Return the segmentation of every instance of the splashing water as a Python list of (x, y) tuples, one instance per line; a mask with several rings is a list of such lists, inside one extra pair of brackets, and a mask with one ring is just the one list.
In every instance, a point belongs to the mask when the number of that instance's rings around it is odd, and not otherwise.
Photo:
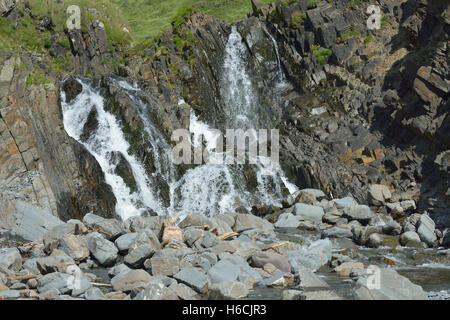
[[(62, 90), (61, 97), (61, 101), (64, 127), (69, 136), (81, 143), (95, 158), (104, 172), (106, 182), (110, 185), (117, 200), (116, 209), (116, 213), (124, 219), (133, 216), (142, 214), (145, 210), (145, 207), (157, 210), (162, 209), (160, 201), (154, 197), (153, 193), (149, 185), (149, 181), (144, 168), (135, 157), (130, 155), (128, 152), (129, 145), (124, 136), (119, 124), (113, 114), (104, 110), (104, 98), (87, 83), (83, 81), (78, 80), (84, 90), (70, 103), (66, 102), (65, 94)], [(133, 174), (138, 190), (132, 193), (130, 189), (121, 177), (115, 173), (118, 164), (115, 156), (118, 152), (129, 164)], [(81, 137), (89, 115), (95, 109), (97, 116), (98, 125), (95, 131), (90, 133), (90, 135), (84, 142)]]

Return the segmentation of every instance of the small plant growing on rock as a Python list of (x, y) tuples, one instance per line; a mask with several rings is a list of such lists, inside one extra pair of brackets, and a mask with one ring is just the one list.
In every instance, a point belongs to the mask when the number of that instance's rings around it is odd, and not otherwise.
[(290, 20), (290, 24), (297, 27), (301, 25), (302, 23), (306, 18), (306, 14), (298, 12), (297, 12), (293, 14), (292, 15)]
[(325, 64), (326, 60), (325, 57), (330, 57), (332, 54), (332, 50), (330, 49), (324, 48), (320, 48), (320, 45), (312, 45), (311, 48), (311, 50), (314, 56), (316, 56), (319, 63), (324, 64)]
[(317, 3), (321, 1), (317, 1), (313, 0), (314, 1), (310, 1), (307, 5), (307, 9), (312, 9), (317, 7)]
[(185, 8), (181, 8), (178, 12), (172, 19), (171, 24), (173, 28), (174, 31), (179, 31), (182, 25), (186, 24), (187, 21), (193, 10), (192, 8), (188, 8), (184, 7)]
[(373, 38), (371, 37), (373, 36), (369, 35), (364, 39), (364, 43), (366, 44), (371, 42)]

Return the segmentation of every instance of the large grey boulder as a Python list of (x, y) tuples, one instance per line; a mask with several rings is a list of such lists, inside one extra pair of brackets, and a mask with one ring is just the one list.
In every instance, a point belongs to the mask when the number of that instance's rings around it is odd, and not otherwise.
[(342, 209), (354, 207), (356, 205), (357, 205), (356, 201), (351, 197), (344, 197), (344, 198), (332, 200), (332, 201), (336, 206), (338, 209)]
[[(253, 287), (254, 284), (260, 282), (262, 279), (261, 275), (254, 269), (250, 266), (248, 264), (246, 260), (236, 255), (224, 254), (220, 256), (223, 258), (208, 271), (208, 275), (212, 283), (216, 283), (224, 281), (234, 281), (236, 280), (244, 283), (250, 287)], [(254, 254), (252, 253), (249, 257)]]
[(199, 294), (189, 287), (182, 283), (173, 282), (169, 287), (169, 289), (173, 291), (180, 299), (185, 300), (198, 300), (199, 298)]
[(349, 221), (353, 220), (357, 220), (359, 222), (363, 224), (368, 224), (373, 217), (375, 217), (375, 215), (368, 206), (364, 205), (357, 205), (352, 207), (344, 209), (344, 212), (343, 217), (348, 219)]
[(420, 245), (421, 241), (420, 237), (419, 236), (416, 232), (412, 231), (409, 231), (404, 233), (400, 236), (399, 241), (402, 246), (416, 247)]
[(234, 231), (239, 232), (248, 229), (273, 230), (274, 226), (269, 222), (266, 220), (251, 214), (237, 214), (234, 227)]
[(133, 268), (141, 268), (143, 265), (144, 261), (151, 257), (154, 253), (155, 251), (151, 246), (147, 245), (143, 245), (136, 248), (132, 250), (125, 256), (124, 261), (127, 264)]
[(36, 265), (41, 274), (46, 274), (56, 272), (66, 272), (68, 267), (75, 264), (75, 261), (64, 252), (60, 250), (55, 250), (51, 256), (43, 257), (36, 259)]
[(240, 282), (234, 281), (223, 281), (225, 282), (216, 283), (211, 286), (209, 296), (210, 299), (214, 300), (241, 299), (247, 297), (249, 293), (248, 287), (244, 284)]
[(121, 236), (116, 239), (114, 243), (119, 250), (121, 254), (128, 252), (128, 251), (132, 246), (135, 241), (138, 237), (140, 233), (134, 232), (132, 233), (128, 233)]
[(208, 225), (212, 228), (217, 227), (217, 224), (211, 219), (207, 217), (202, 214), (191, 214), (187, 216), (178, 224), (178, 228), (179, 227), (183, 229), (189, 227)]
[(308, 188), (307, 189), (303, 189), (299, 191), (301, 192), (305, 192), (310, 194), (316, 198), (316, 199), (320, 201), (320, 200), (325, 199), (327, 198), (326, 194), (322, 191), (318, 189), (314, 189)]
[(76, 261), (82, 261), (89, 257), (89, 250), (87, 241), (79, 235), (67, 234), (59, 241), (59, 249), (65, 252), (69, 256)]
[(290, 213), (284, 213), (279, 216), (277, 222), (273, 225), (277, 228), (296, 228), (298, 227), (300, 223), (299, 218)]
[(261, 251), (256, 253), (251, 257), (252, 262), (252, 266), (259, 268), (263, 268), (266, 264), (271, 264), (281, 271), (285, 272), (289, 272), (291, 271), (291, 267), (286, 257), (274, 252)]
[(383, 233), (389, 235), (393, 235), (395, 236), (400, 235), (402, 228), (400, 224), (394, 220), (392, 220), (388, 222), (383, 226)]
[(370, 204), (377, 206), (381, 206), (385, 204), (387, 200), (391, 199), (392, 196), (388, 186), (378, 184), (374, 184), (369, 187), (368, 196)]
[(13, 216), (15, 223), (11, 231), (11, 236), (26, 241), (36, 241), (43, 238), (46, 233), (54, 227), (61, 224), (65, 224), (61, 220), (54, 216), (48, 211), (36, 206), (20, 201), (18, 201), (15, 206), (15, 210)]
[(58, 290), (61, 294), (65, 294), (69, 293), (73, 289), (69, 288), (69, 287), (73, 280), (73, 276), (65, 273), (58, 272), (55, 272), (44, 275), (38, 281), (38, 287), (37, 289), (39, 293), (44, 293), (50, 290), (54, 289)]
[(89, 213), (83, 217), (83, 222), (86, 226), (91, 228), (97, 231), (101, 231), (105, 235), (107, 239), (113, 241), (120, 236), (125, 233), (122, 223), (115, 219), (108, 219)]
[(302, 248), (298, 250), (291, 250), (286, 253), (286, 256), (291, 266), (292, 273), (298, 272), (301, 267), (305, 267), (315, 271), (319, 270), (322, 266), (327, 264), (331, 260), (332, 254), (332, 242), (328, 239), (324, 239), (313, 242), (310, 246)]
[(212, 283), (219, 283), (225, 281), (235, 281), (238, 277), (240, 273), (240, 270), (238, 266), (232, 263), (228, 260), (221, 260), (209, 269), (208, 274), (209, 278), (210, 278)]
[(203, 294), (207, 292), (208, 286), (208, 277), (202, 272), (195, 268), (182, 268), (178, 273), (173, 276), (178, 281), (187, 285), (192, 288), (196, 291)]
[(91, 233), (86, 237), (89, 249), (90, 252), (95, 259), (103, 266), (110, 266), (114, 264), (118, 256), (118, 250), (115, 245), (111, 242), (105, 239), (101, 234), (95, 232)]
[(419, 220), (418, 225), (417, 232), (421, 240), (430, 246), (431, 246), (436, 242), (437, 238), (435, 232), (435, 224), (433, 220), (426, 214), (422, 214)]
[(180, 268), (180, 260), (174, 257), (154, 257), (150, 259), (150, 263), (151, 271), (153, 275), (159, 275), (172, 276), (178, 272)]
[(120, 273), (110, 280), (114, 290), (116, 291), (129, 292), (134, 288), (138, 286), (142, 286), (152, 281), (153, 277), (148, 273), (145, 270), (140, 269), (136, 270), (132, 270), (125, 272)]
[(376, 233), (372, 233), (368, 238), (367, 243), (366, 241), (366, 246), (373, 248), (377, 248), (382, 245), (383, 240), (380, 234)]
[(22, 268), (25, 270), (27, 270), (33, 274), (35, 274), (39, 273), (39, 270), (37, 266), (37, 260), (40, 258), (30, 258), (24, 263), (23, 264)]
[(412, 283), (409, 279), (400, 275), (393, 269), (384, 268), (379, 270), (379, 286), (377, 289), (377, 280), (376, 282), (377, 273), (369, 275), (360, 276), (357, 282), (355, 292), (357, 299), (364, 300), (428, 300), (427, 295), (421, 287)]
[(294, 208), (294, 209), (293, 213), (297, 216), (304, 220), (318, 222), (322, 222), (322, 218), (324, 214), (324, 211), (322, 207), (311, 205), (301, 203), (297, 203)]
[(18, 271), (21, 269), (22, 265), (22, 259), (19, 250), (16, 248), (4, 248), (0, 249), (0, 265), (2, 265), (9, 269), (14, 271)]
[(118, 264), (113, 267), (112, 267), (108, 270), (108, 274), (110, 277), (114, 277), (119, 274), (122, 273), (127, 272), (131, 270), (133, 270), (129, 268), (129, 267), (122, 263), (123, 264)]
[(322, 239), (327, 238), (352, 238), (353, 236), (353, 234), (351, 230), (343, 228), (337, 227), (332, 227), (332, 228), (324, 230), (321, 235), (321, 237)]

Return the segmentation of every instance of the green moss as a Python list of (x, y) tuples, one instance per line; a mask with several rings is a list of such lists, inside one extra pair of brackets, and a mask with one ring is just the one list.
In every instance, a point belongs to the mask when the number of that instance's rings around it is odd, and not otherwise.
[(314, 0), (309, 2), (308, 1), (307, 8), (308, 9), (312, 9), (317, 7), (317, 4), (321, 1), (319, 0)]
[(307, 17), (305, 13), (295, 12), (297, 13), (292, 14), (290, 21), (290, 25), (295, 26), (301, 25), (306, 19), (306, 17)]
[(158, 57), (162, 55), (166, 55), (168, 51), (168, 50), (167, 46), (162, 45), (160, 46), (156, 49), (153, 59), (154, 58)]
[(383, 17), (381, 20), (381, 26), (384, 26), (388, 24), (390, 20), (388, 17)]
[(181, 37), (174, 37), (173, 39), (175, 46), (176, 49), (178, 53), (181, 53), (185, 51), (192, 51), (197, 41), (194, 36), (191, 32), (185, 32), (187, 33), (181, 35)]
[(171, 72), (174, 76), (178, 76), (179, 72), (179, 68), (178, 65), (174, 64), (175, 63), (170, 63), (168, 66), (171, 71)]
[(341, 38), (343, 39), (341, 40), (346, 40), (348, 38), (353, 36), (354, 37), (361, 37), (361, 35), (358, 31), (354, 30), (351, 30), (347, 31), (343, 34)]
[(349, 2), (349, 6), (354, 9), (356, 9), (358, 5), (359, 5), (363, 2), (360, 0), (353, 0)]
[(28, 86), (33, 85), (44, 85), (50, 83), (50, 80), (41, 72), (37, 72), (35, 73), (31, 73), (29, 74), (26, 82)]
[(326, 60), (326, 57), (330, 57), (332, 54), (332, 50), (330, 49), (324, 48), (320, 48), (320, 45), (312, 45), (311, 48), (313, 55), (317, 57), (317, 61), (322, 64), (325, 64)]
[(369, 35), (364, 39), (364, 43), (366, 43), (366, 44), (371, 42), (373, 38), (371, 37), (373, 36)]
[(186, 24), (187, 21), (190, 15), (192, 14), (193, 10), (192, 8), (182, 7), (172, 19), (171, 24), (174, 30), (176, 31), (180, 30), (181, 26), (185, 24)]

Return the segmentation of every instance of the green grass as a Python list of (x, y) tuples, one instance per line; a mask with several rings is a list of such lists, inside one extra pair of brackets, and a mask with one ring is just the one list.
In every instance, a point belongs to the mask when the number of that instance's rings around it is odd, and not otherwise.
[(341, 38), (343, 39), (341, 40), (345, 40), (351, 37), (360, 37), (361, 35), (358, 31), (354, 30), (351, 30), (347, 31), (343, 34)]
[[(160, 34), (164, 30), (170, 27), (173, 17), (183, 8), (192, 8), (197, 11), (205, 12), (217, 18), (232, 22), (244, 18), (252, 10), (250, 0), (157, 0), (110, 0), (119, 7), (129, 21), (132, 30), (136, 40), (141, 40), (147, 37), (154, 37)], [(272, 2), (272, 0), (261, 0), (263, 4)]]
[(307, 9), (312, 9), (317, 7), (317, 3), (321, 2), (319, 1), (321, 0), (316, 0), (308, 2), (307, 7)]
[(33, 85), (44, 85), (50, 83), (50, 81), (42, 72), (39, 72), (35, 73), (31, 73), (29, 74), (26, 82), (28, 86)]
[[(47, 16), (51, 18), (55, 26), (54, 29), (62, 34), (66, 27), (66, 23), (69, 16), (66, 12), (68, 4), (58, 3), (52, 0), (28, 0), (32, 10), (33, 17), (25, 13), (24, 6), (24, 1), (18, 2), (17, 7), (21, 15), (17, 28), (15, 27), (4, 18), (0, 18), (0, 49), (17, 49), (21, 47), (35, 52), (42, 53), (51, 46), (51, 35), (49, 31), (40, 31), (35, 28), (42, 17)], [(126, 19), (116, 6), (108, 0), (101, 1), (89, 0), (71, 0), (70, 5), (77, 5), (81, 8), (82, 18), (82, 29), (86, 30), (89, 23), (95, 20), (99, 20), (103, 22), (105, 26), (109, 42), (115, 45), (119, 45), (123, 46), (129, 43), (132, 39), (131, 35), (123, 29), (126, 28), (130, 29)], [(97, 9), (101, 14), (100, 18), (88, 12), (87, 8), (92, 8)], [(62, 42), (61, 44), (67, 48), (69, 47), (68, 40)]]
[(330, 57), (332, 54), (332, 50), (330, 49), (325, 48), (321, 48), (320, 45), (312, 45), (311, 48), (311, 50), (314, 56), (316, 56), (319, 63), (324, 64), (325, 64), (326, 60), (326, 57)]
[(305, 13), (297, 12), (293, 14), (292, 14), (290, 22), (290, 24), (294, 26), (298, 26), (302, 24), (304, 20), (305, 22), (307, 18), (307, 16)]
[(373, 39), (372, 35), (368, 35), (364, 40), (364, 44), (365, 42), (366, 44), (371, 42)]
[(384, 26), (389, 23), (390, 19), (387, 17), (383, 17), (381, 20), (381, 26)]

